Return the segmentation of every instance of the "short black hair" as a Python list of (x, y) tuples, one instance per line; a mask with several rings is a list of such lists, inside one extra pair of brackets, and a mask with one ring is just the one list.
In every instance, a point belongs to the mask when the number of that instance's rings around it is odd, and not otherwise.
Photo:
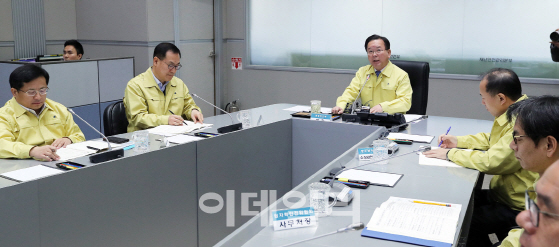
[(64, 44), (64, 48), (65, 47), (69, 45), (73, 46), (76, 50), (77, 54), (81, 54), (83, 58), (84, 51), (83, 46), (82, 47), (81, 43), (74, 39), (71, 40), (67, 40)]
[(552, 136), (559, 141), (559, 96), (543, 95), (545, 96), (532, 97), (515, 103), (510, 106), (507, 111), (507, 119), (510, 123), (516, 116), (516, 123), (520, 124), (526, 135), (534, 141), (537, 147), (540, 140), (548, 136)]
[(174, 44), (170, 43), (161, 43), (157, 45), (154, 50), (153, 57), (158, 57), (160, 60), (164, 60), (166, 56), (167, 51), (169, 51), (169, 49), (172, 53), (179, 54), (179, 57), (181, 57), (181, 54), (179, 49)]
[(382, 39), (385, 45), (385, 49), (388, 50), (390, 49), (390, 44), (389, 40), (385, 37), (375, 34), (373, 34), (366, 39), (365, 44), (365, 49), (367, 52), (367, 47), (369, 42), (373, 40)]
[(501, 68), (493, 68), (482, 76), (482, 80), (485, 79), (487, 80), (486, 88), (486, 92), (493, 96), (502, 93), (506, 96), (515, 101), (519, 99), (522, 95), (522, 87), (519, 78), (515, 72), (509, 69)]
[(27, 83), (40, 77), (44, 77), (48, 86), (49, 81), (49, 75), (47, 71), (40, 67), (33, 64), (27, 64), (17, 68), (10, 74), (9, 81), (11, 88), (19, 90), (23, 87), (24, 83)]

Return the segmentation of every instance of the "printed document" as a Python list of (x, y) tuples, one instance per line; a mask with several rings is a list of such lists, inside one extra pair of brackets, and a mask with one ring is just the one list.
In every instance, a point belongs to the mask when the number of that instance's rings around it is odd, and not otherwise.
[[(395, 197), (390, 197), (386, 202), (382, 203), (380, 207), (376, 208), (364, 232), (369, 231), (393, 234), (403, 236), (452, 244), (454, 240), (460, 213), (462, 205), (414, 199)], [(390, 240), (398, 240), (396, 237)]]

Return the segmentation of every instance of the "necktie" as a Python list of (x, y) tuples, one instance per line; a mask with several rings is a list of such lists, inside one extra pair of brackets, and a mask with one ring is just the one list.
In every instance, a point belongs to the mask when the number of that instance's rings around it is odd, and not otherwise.
[(375, 71), (376, 76), (378, 77), (381, 72), (382, 71)]

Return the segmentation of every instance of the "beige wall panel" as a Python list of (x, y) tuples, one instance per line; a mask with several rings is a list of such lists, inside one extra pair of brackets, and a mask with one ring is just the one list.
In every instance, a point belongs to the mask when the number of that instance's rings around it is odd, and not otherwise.
[[(13, 31), (12, 12), (11, 4), (11, 0), (0, 0), (0, 41), (14, 41)], [(13, 52), (11, 56), (10, 58), (13, 57)]]
[(147, 0), (148, 32), (148, 41), (169, 41), (174, 40), (174, 23), (173, 4), (173, 0)]
[(9, 60), (14, 58), (14, 47), (0, 47), (0, 60)]
[[(209, 42), (207, 43), (193, 43), (181, 44), (180, 48), (182, 57), (180, 62), (183, 66), (180, 71), (180, 77), (185, 83), (191, 92), (196, 94), (206, 100), (210, 102), (214, 103), (214, 62), (212, 57), (209, 57), (209, 51), (213, 49), (213, 43)], [(200, 100), (195, 98), (195, 102), (201, 109), (205, 117), (206, 116), (213, 116), (214, 112), (213, 107)]]
[(135, 57), (134, 72), (134, 76), (144, 72), (151, 64), (151, 59), (149, 62), (146, 58), (148, 51), (148, 47), (137, 46), (99, 45), (92, 45), (84, 44), (84, 49), (86, 54), (89, 54), (85, 57), (92, 58), (98, 58), (121, 57)]
[(223, 5), (224, 21), (223, 19), (224, 25), (223, 33), (225, 39), (245, 39), (245, 34), (246, 18), (249, 18), (246, 14), (246, 4), (247, 4), (245, 0), (230, 0), (226, 1), (223, 1)]
[(181, 40), (198, 39), (213, 39), (213, 0), (179, 0), (180, 16), (180, 32)]
[(46, 45), (46, 54), (63, 54), (63, 44), (59, 44), (61, 45)]
[(76, 17), (77, 37), (81, 40), (103, 40), (126, 41), (147, 41), (148, 37), (146, 0), (97, 0), (93, 1), (89, 0), (76, 0)]
[(76, 11), (75, 0), (43, 0), (44, 6), (46, 40), (60, 40), (77, 39), (76, 20)]

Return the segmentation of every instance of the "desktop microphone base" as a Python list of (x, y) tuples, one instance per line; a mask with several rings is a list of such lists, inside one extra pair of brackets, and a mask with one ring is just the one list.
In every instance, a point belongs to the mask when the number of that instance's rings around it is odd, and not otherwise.
[(343, 113), (342, 116), (342, 121), (347, 122), (355, 122), (359, 123), (360, 122), (360, 118), (357, 114)]
[(218, 133), (222, 134), (224, 133), (228, 133), (234, 131), (241, 130), (242, 128), (242, 123), (237, 123), (239, 124), (235, 124), (222, 127), (217, 129)]
[(106, 151), (89, 157), (91, 163), (98, 163), (107, 161), (123, 157), (124, 155), (124, 150), (122, 149), (115, 149), (117, 150)]

